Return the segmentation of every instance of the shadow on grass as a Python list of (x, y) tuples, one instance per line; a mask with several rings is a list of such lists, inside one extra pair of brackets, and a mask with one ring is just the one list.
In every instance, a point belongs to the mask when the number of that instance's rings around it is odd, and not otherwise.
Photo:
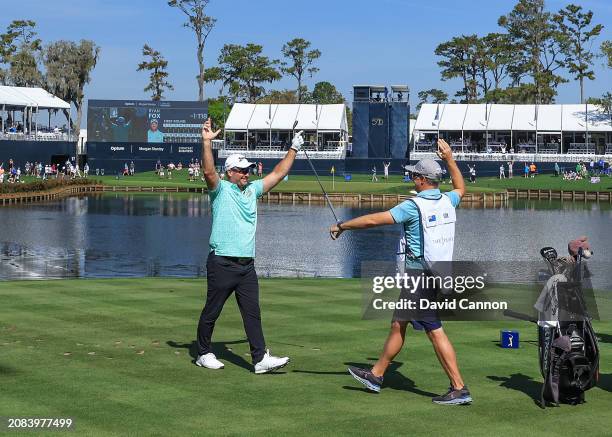
[(603, 390), (605, 390), (609, 392), (612, 392), (612, 374), (600, 374), (599, 379), (597, 386), (599, 388)]
[[(252, 371), (253, 367), (251, 363), (247, 361), (241, 356), (236, 354), (229, 349), (228, 346), (238, 344), (247, 343), (246, 339), (242, 340), (225, 342), (212, 342), (211, 347), (212, 351), (218, 359), (226, 361), (236, 366)], [(188, 350), (194, 364), (198, 356), (198, 350), (196, 341), (192, 341), (191, 343), (180, 343), (170, 340), (166, 342), (170, 347)]]
[[(383, 388), (388, 388), (396, 390), (408, 391), (421, 396), (430, 397), (438, 396), (438, 394), (422, 390), (417, 387), (414, 381), (401, 374), (398, 370), (404, 363), (394, 361), (389, 366), (384, 376)], [(297, 370), (293, 370), (293, 372), (320, 375), (336, 375), (346, 377), (351, 377), (348, 371), (319, 371)], [(372, 367), (371, 363), (344, 362), (345, 366), (353, 366), (368, 369)], [(346, 390), (359, 391), (370, 393), (372, 392), (362, 387), (346, 386), (341, 387)], [(368, 359), (373, 361), (377, 359), (372, 358)]]
[(612, 335), (603, 333), (596, 333), (596, 337), (597, 337), (599, 342), (603, 343), (607, 343), (612, 344)]
[(487, 378), (493, 381), (501, 382), (500, 386), (505, 388), (523, 392), (533, 400), (535, 404), (539, 406), (541, 393), (542, 383), (533, 379), (532, 377), (519, 373), (513, 374), (508, 377), (504, 376), (487, 376)]

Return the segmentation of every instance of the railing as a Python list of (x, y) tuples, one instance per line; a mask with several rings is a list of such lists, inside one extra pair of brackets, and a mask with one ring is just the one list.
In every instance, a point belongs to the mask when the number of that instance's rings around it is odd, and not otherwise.
[[(524, 162), (528, 161), (539, 162), (579, 162), (603, 159), (608, 160), (612, 158), (611, 154), (604, 155), (584, 154), (570, 154), (548, 153), (517, 153), (509, 154), (495, 153), (491, 154), (487, 153), (464, 153), (458, 152), (453, 154), (456, 160), (467, 161), (483, 161), (502, 162), (515, 161)], [(431, 159), (439, 159), (435, 153), (431, 152), (411, 152), (410, 157), (411, 160)]]
[(73, 142), (77, 140), (76, 136), (72, 134), (63, 133), (45, 132), (39, 132), (36, 134), (32, 134), (16, 133), (8, 132), (6, 133), (0, 133), (0, 140), (19, 141), (62, 141)]
[[(244, 154), (247, 158), (280, 159), (285, 156), (288, 145), (274, 144), (270, 146), (270, 144), (258, 145), (253, 149), (247, 150), (246, 142), (228, 142), (219, 148), (219, 157), (224, 158), (233, 153), (238, 152)], [(307, 151), (309, 157), (315, 159), (344, 159), (346, 155), (346, 141), (329, 141), (323, 145), (319, 145), (315, 143), (305, 143), (302, 149)], [(305, 154), (299, 153), (296, 159), (305, 159)]]
[(570, 143), (569, 147), (568, 148), (568, 154), (589, 154), (587, 155), (595, 154), (595, 143)]

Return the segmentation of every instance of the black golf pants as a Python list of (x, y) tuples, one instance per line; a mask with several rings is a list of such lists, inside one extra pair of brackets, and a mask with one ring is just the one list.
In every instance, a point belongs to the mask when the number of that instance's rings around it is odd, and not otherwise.
[(200, 317), (197, 336), (198, 354), (203, 355), (211, 352), (211, 340), (215, 323), (219, 316), (228, 297), (234, 292), (243, 321), (244, 328), (250, 345), (250, 350), (253, 364), (258, 363), (265, 355), (265, 342), (262, 328), (259, 301), (259, 286), (253, 260), (246, 264), (242, 264), (234, 260), (221, 256), (216, 255), (212, 251), (207, 258), (207, 295), (206, 302)]

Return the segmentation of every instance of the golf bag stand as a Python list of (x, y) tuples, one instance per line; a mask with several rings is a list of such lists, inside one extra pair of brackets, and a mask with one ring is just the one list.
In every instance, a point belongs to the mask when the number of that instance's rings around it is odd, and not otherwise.
[(585, 402), (585, 391), (595, 386), (599, 377), (599, 353), (597, 341), (583, 295), (583, 274), (586, 267), (580, 253), (573, 262), (568, 258), (557, 258), (555, 249), (545, 248), (540, 251), (547, 262), (551, 276), (546, 283), (535, 306), (539, 312), (538, 323), (539, 359), (541, 372), (544, 379), (540, 404), (543, 409), (548, 404), (556, 405), (563, 403), (574, 405)]

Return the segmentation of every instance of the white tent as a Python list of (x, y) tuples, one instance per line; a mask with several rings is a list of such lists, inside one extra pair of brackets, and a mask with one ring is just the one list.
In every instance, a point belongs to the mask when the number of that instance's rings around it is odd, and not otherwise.
[[(4, 111), (11, 111), (18, 110), (24, 112), (24, 119), (29, 112), (31, 122), (33, 113), (36, 118), (40, 110), (66, 110), (70, 111), (70, 104), (41, 88), (16, 87), (12, 86), (0, 86), (0, 108)], [(4, 118), (3, 118), (0, 132), (4, 132)]]
[(278, 158), (284, 156), (285, 149), (291, 141), (292, 132), (301, 130), (305, 131), (305, 149), (310, 148), (309, 153), (318, 158), (339, 157), (344, 155), (348, 141), (348, 126), (345, 105), (341, 104), (320, 105), (316, 104), (288, 104), (264, 103), (258, 104), (236, 103), (232, 108), (225, 124), (223, 145), (219, 156), (238, 150), (253, 158), (266, 157)]
[(418, 133), (435, 133), (461, 130), (463, 136), (463, 132), (511, 132), (510, 139), (512, 147), (512, 132), (523, 132), (535, 134), (536, 152), (538, 148), (538, 135), (553, 135), (563, 141), (564, 132), (569, 133), (581, 134), (581, 138), (590, 138), (590, 133), (605, 133), (607, 137), (607, 147), (612, 151), (612, 143), (609, 142), (612, 137), (612, 115), (608, 113), (599, 105), (571, 104), (530, 105), (490, 104), (423, 104), (417, 118), (415, 129)]

